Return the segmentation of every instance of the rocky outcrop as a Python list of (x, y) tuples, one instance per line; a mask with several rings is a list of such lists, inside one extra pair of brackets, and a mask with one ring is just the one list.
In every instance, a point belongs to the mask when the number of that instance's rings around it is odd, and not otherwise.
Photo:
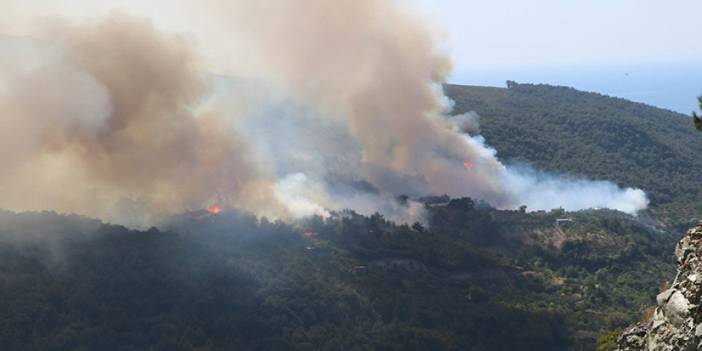
[(657, 305), (653, 317), (645, 324), (639, 324), (625, 331), (619, 339), (617, 351), (685, 351), (702, 350), (702, 309), (700, 305), (702, 298), (702, 221), (694, 228), (689, 230), (684, 238), (680, 240), (675, 250), (675, 255), (677, 259), (678, 271), (671, 287), (657, 295), (656, 301)]

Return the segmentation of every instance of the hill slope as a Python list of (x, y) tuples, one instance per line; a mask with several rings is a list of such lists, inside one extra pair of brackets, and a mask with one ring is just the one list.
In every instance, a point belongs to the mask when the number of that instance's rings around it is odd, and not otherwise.
[[(656, 232), (625, 215), (609, 211), (530, 213), (474, 208), (469, 199), (431, 206), (428, 228), (392, 225), (379, 215), (363, 217), (347, 211), (328, 219), (316, 218), (291, 225), (231, 212), (197, 220), (188, 215), (174, 218), (160, 230), (133, 231), (87, 219), (50, 214), (15, 214), (0, 212), (0, 342), (5, 350), (231, 350), (439, 350), (593, 350), (596, 337), (608, 330), (620, 328), (636, 320), (639, 308), (650, 305), (659, 281), (670, 275), (671, 237)], [(555, 219), (566, 216), (575, 220), (566, 226), (557, 225)]]
[(689, 116), (622, 99), (609, 97), (594, 93), (581, 92), (571, 88), (542, 85), (509, 83), (509, 88), (501, 88), (446, 85), (445, 92), (456, 102), (455, 113), (475, 111), (481, 116), (481, 127), (488, 144), (496, 149), (500, 158), (508, 162), (528, 162), (541, 169), (588, 176), (594, 179), (611, 180), (623, 186), (643, 188), (650, 196), (652, 212), (665, 221), (687, 226), (691, 217), (699, 216), (702, 211), (700, 179), (702, 181), (702, 135), (692, 128)]

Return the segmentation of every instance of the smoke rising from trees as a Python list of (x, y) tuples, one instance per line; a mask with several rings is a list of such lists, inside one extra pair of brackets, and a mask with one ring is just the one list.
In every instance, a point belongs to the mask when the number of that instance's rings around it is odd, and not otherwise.
[[(0, 176), (0, 207), (19, 210), (52, 209), (138, 223), (190, 208), (204, 208), (214, 203), (276, 217), (295, 217), (352, 207), (363, 213), (381, 212), (398, 221), (421, 220), (422, 208), (415, 203), (398, 203), (396, 196), (406, 194), (415, 197), (431, 194), (477, 197), (505, 209), (525, 204), (532, 209), (610, 207), (634, 213), (648, 204), (642, 190), (622, 189), (611, 183), (575, 180), (504, 166), (480, 136), (477, 115), (453, 117), (440, 87), (450, 71), (449, 57), (438, 49), (435, 34), (425, 21), (397, 1), (383, 0), (293, 0), (284, 2), (212, 1), (190, 7), (213, 23), (208, 32), (219, 31), (220, 35), (183, 38), (160, 30), (149, 20), (120, 13), (76, 23), (65, 20), (43, 20), (31, 38), (0, 38), (0, 154), (5, 170)], [(198, 49), (220, 47), (224, 53), (241, 52), (228, 60), (254, 60), (255, 64), (232, 64), (231, 77), (209, 75)]]

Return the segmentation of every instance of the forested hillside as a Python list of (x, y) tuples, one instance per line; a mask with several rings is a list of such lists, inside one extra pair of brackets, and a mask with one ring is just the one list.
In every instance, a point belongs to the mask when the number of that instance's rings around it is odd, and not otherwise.
[(86, 218), (48, 213), (0, 213), (0, 344), (3, 350), (439, 350), (519, 351), (594, 350), (597, 338), (620, 329), (640, 318), (673, 271), (672, 251), (680, 232), (655, 228), (661, 218), (668, 224), (682, 225), (700, 213), (698, 179), (702, 171), (702, 156), (695, 151), (702, 141), (685, 116), (640, 104), (560, 87), (510, 84), (510, 89), (446, 86), (447, 93), (456, 101), (456, 113), (475, 110), (481, 115), (482, 133), (504, 161), (530, 163), (541, 169), (612, 180), (623, 186), (641, 187), (649, 193), (653, 206), (639, 218), (608, 210), (534, 212), (497, 210), (467, 198), (453, 199), (443, 196), (421, 199), (427, 211), (426, 224), (397, 225), (377, 214), (369, 217), (348, 211), (286, 224), (237, 212), (183, 214), (147, 231), (136, 231)]
[(79, 217), (46, 213), (0, 214), (0, 342), (3, 350), (361, 350), (592, 350), (598, 336), (631, 323), (652, 300), (659, 282), (670, 276), (673, 238), (620, 213), (609, 211), (527, 213), (475, 207), (471, 199), (456, 199), (446, 203), (428, 203), (429, 225), (394, 225), (379, 215), (365, 217), (349, 212), (339, 213), (328, 219), (314, 218), (291, 225), (233, 212), (199, 218), (189, 214), (173, 218), (159, 230), (135, 231)]
[(702, 135), (693, 128), (689, 116), (622, 99), (584, 92), (570, 88), (545, 85), (519, 84), (509, 81), (508, 88), (499, 88), (449, 85), (445, 87), (446, 93), (456, 102), (455, 113), (475, 111), (480, 115), (481, 129), (488, 143), (498, 151), (498, 157), (507, 162), (526, 162), (540, 169), (587, 176), (595, 179), (612, 180), (620, 185), (638, 187), (646, 191), (651, 201), (651, 213), (665, 223), (687, 228), (691, 218), (700, 216), (702, 212), (701, 192), (702, 172)]

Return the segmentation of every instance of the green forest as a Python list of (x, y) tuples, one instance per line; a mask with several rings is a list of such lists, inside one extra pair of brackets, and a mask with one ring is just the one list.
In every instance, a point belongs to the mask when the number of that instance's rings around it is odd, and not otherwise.
[[(630, 324), (651, 304), (658, 285), (672, 274), (671, 252), (676, 237), (660, 232), (634, 218), (614, 211), (585, 211), (576, 213), (503, 211), (477, 206), (470, 198), (439, 203), (427, 200), (429, 224), (395, 225), (378, 214), (367, 217), (346, 210), (326, 219), (317, 217), (289, 225), (232, 211), (196, 220), (190, 215), (174, 217), (157, 229), (137, 231), (85, 218), (48, 213), (0, 213), (0, 342), (3, 350), (462, 350), (593, 350), (597, 337)], [(563, 216), (573, 221), (557, 223)]]

